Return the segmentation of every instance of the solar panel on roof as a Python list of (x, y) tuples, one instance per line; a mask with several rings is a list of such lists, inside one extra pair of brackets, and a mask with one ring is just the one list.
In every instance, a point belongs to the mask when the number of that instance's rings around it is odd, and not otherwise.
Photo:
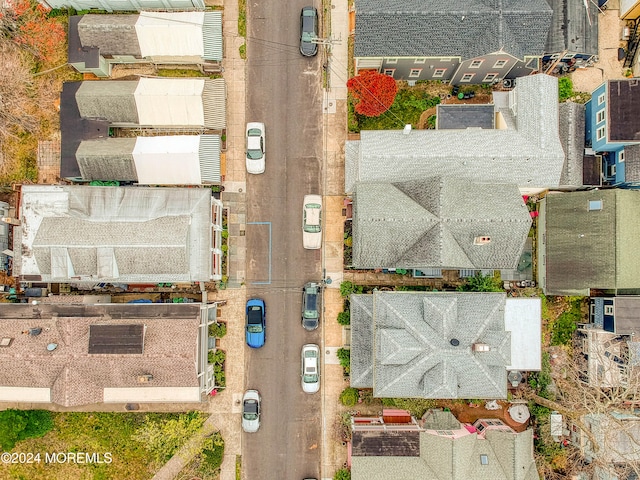
[(142, 354), (144, 347), (144, 325), (90, 325), (88, 354)]

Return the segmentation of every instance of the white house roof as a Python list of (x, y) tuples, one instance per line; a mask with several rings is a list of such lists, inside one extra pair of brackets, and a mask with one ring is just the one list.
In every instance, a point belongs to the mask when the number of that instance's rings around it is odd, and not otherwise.
[(541, 298), (507, 298), (505, 306), (505, 330), (511, 332), (511, 365), (506, 368), (509, 370), (539, 371), (541, 367)]
[(159, 125), (182, 126), (201, 125), (205, 124), (203, 103), (202, 98), (205, 85), (205, 79), (195, 79), (147, 78), (140, 78), (134, 93), (135, 104), (137, 108), (140, 125)]
[(135, 29), (137, 34), (141, 53), (143, 57), (165, 56), (204, 56), (203, 27), (205, 12), (141, 12), (135, 25)]
[(200, 163), (200, 136), (167, 136), (165, 137), (138, 137), (133, 152), (133, 157), (137, 173), (138, 183), (152, 185), (169, 183), (178, 185), (201, 184)]

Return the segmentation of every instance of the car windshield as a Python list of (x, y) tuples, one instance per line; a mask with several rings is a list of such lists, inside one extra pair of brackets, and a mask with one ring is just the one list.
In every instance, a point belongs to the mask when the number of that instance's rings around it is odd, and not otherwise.
[(244, 402), (244, 410), (243, 417), (247, 420), (256, 420), (258, 417), (258, 404), (256, 400), (249, 399)]

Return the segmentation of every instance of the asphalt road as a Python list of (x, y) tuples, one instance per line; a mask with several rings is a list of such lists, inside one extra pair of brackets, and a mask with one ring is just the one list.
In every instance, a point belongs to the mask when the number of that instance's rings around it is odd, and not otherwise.
[(262, 423), (259, 432), (252, 434), (243, 433), (243, 469), (246, 479), (297, 480), (307, 477), (320, 478), (321, 442), (321, 394), (305, 395), (301, 388), (301, 346), (306, 343), (321, 344), (321, 329), (307, 333), (301, 326), (301, 308), (302, 288), (305, 282), (322, 280), (321, 251), (302, 249), (302, 196), (311, 193), (321, 194), (322, 146), (322, 74), (320, 56), (305, 59), (299, 52), (299, 20), (301, 8), (309, 3), (304, 0), (291, 2), (247, 2), (247, 71), (246, 120), (264, 122), (266, 131), (266, 173), (247, 177), (247, 225), (246, 234), (247, 256), (246, 279), (249, 296), (263, 298), (266, 304), (266, 345), (260, 349), (248, 351), (245, 357), (246, 388), (258, 389), (262, 397)]

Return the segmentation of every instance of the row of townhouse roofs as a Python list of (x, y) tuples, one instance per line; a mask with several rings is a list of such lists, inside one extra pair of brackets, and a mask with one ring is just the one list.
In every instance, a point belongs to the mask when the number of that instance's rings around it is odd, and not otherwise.
[[(568, 2), (564, 0), (533, 0), (525, 3), (513, 0), (497, 0), (477, 2), (471, 5), (462, 5), (454, 0), (414, 0), (396, 3), (378, 0), (358, 0), (352, 8), (355, 68), (357, 72), (374, 69), (401, 81), (438, 80), (454, 84), (465, 83), (473, 84), (505, 82), (512, 84), (515, 79), (546, 68), (551, 64), (564, 71), (592, 65), (598, 57), (598, 2)], [(120, 11), (143, 11), (138, 15), (89, 14), (71, 18), (69, 34), (69, 62), (83, 72), (92, 72), (99, 76), (108, 76), (114, 63), (134, 63), (143, 61), (157, 63), (193, 63), (205, 68), (216, 68), (221, 59), (220, 20), (222, 12), (206, 10), (202, 0), (146, 0), (143, 5), (133, 0), (41, 0), (52, 8), (72, 7), (77, 10)], [(191, 11), (171, 13), (171, 9)]]

